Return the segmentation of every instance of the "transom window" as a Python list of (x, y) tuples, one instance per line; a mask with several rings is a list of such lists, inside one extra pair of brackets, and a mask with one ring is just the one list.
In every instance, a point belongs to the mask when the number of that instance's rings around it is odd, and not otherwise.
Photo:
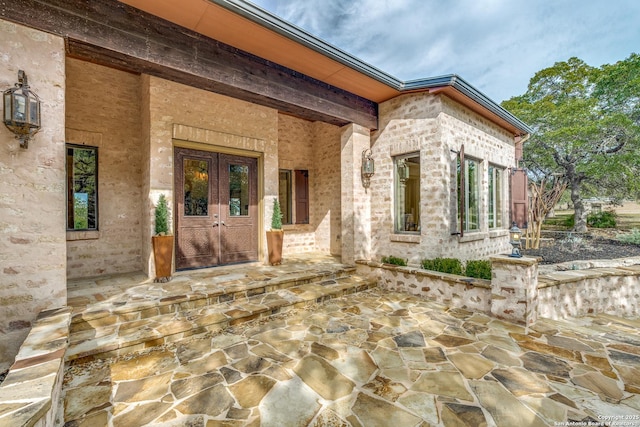
[(414, 233), (418, 234), (420, 231), (420, 157), (418, 152), (394, 157), (395, 194), (394, 201), (395, 222), (394, 229), (395, 233)]
[(66, 148), (67, 152), (66, 158), (67, 186), (67, 230), (98, 230), (98, 199), (97, 195), (98, 181), (98, 147), (79, 146), (67, 144)]

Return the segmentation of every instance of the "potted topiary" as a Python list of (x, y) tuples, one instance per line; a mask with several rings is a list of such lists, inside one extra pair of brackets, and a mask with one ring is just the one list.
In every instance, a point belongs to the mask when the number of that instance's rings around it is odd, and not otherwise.
[(170, 233), (169, 228), (169, 210), (167, 201), (163, 193), (159, 197), (155, 210), (155, 234), (152, 238), (156, 276), (154, 281), (163, 283), (171, 280), (173, 253), (173, 246), (174, 242), (173, 237)]
[(274, 200), (271, 226), (271, 230), (267, 232), (267, 243), (269, 263), (271, 265), (280, 265), (282, 262), (282, 251), (284, 231), (282, 229), (282, 215), (279, 201), (276, 197)]

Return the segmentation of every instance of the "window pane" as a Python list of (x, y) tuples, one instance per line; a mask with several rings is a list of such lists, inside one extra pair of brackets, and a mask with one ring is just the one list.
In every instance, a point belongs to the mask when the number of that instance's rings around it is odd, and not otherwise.
[(280, 170), (279, 175), (279, 200), (281, 208), (282, 216), (282, 224), (292, 224), (292, 203), (291, 196), (292, 186), (291, 177), (292, 175), (291, 170)]
[(496, 228), (502, 226), (502, 170), (494, 166), (489, 166), (489, 228)]
[(97, 218), (98, 214), (97, 201), (97, 148), (91, 147), (83, 147), (67, 146), (67, 229), (72, 230), (96, 230), (98, 223)]
[(479, 191), (480, 187), (479, 182), (479, 165), (477, 161), (469, 159), (465, 159), (466, 169), (466, 181), (465, 179), (466, 192), (465, 196), (466, 200), (465, 230), (479, 230)]
[(209, 162), (205, 160), (191, 159), (184, 159), (184, 212), (185, 216), (208, 216), (209, 194)]
[(420, 158), (418, 153), (402, 156), (394, 158), (395, 182), (395, 232), (412, 232), (416, 233), (420, 231)]
[(245, 165), (239, 165), (229, 164), (229, 216), (247, 216), (249, 212), (249, 167)]

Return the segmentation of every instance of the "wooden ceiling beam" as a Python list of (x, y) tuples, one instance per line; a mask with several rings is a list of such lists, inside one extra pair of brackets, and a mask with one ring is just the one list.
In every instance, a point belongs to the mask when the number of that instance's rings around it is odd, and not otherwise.
[(307, 119), (340, 125), (355, 123), (371, 129), (377, 128), (377, 107), (376, 103), (212, 39), (114, 0), (87, 1), (83, 0), (5, 0), (0, 11), (1, 18), (58, 35), (66, 38), (68, 52), (71, 56), (122, 69), (148, 74), (266, 106)]

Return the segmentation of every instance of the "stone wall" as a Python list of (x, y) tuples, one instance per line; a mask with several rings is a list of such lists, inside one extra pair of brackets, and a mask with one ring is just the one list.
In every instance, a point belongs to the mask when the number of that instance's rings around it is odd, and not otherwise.
[(390, 291), (399, 292), (404, 292), (456, 308), (491, 314), (491, 281), (471, 278), (410, 267), (393, 266), (376, 262), (359, 261), (357, 265), (358, 273), (367, 276), (372, 275), (378, 277), (378, 285)]
[(141, 262), (141, 205), (142, 183), (141, 103), (139, 90), (141, 79), (139, 75), (69, 58), (66, 62), (67, 85), (66, 132), (66, 142), (76, 144), (98, 147), (98, 195), (99, 207), (97, 232), (67, 232), (67, 278), (78, 278), (125, 272), (139, 271), (142, 267)]
[(539, 315), (546, 318), (557, 319), (569, 317), (579, 317), (602, 313), (625, 317), (636, 317), (640, 315), (640, 264), (628, 266), (594, 268), (585, 270), (557, 271), (539, 275), (538, 284)]
[(621, 317), (636, 317), (640, 315), (640, 292), (637, 285), (640, 279), (640, 264), (628, 266), (594, 268), (574, 271), (554, 271), (539, 275), (537, 259), (529, 257), (515, 258), (504, 255), (491, 256), (492, 276), (491, 281), (435, 272), (413, 267), (404, 267), (365, 260), (356, 261), (358, 274), (377, 278), (378, 285), (391, 291), (405, 292), (444, 304), (449, 307), (482, 312), (503, 320), (523, 324), (528, 329), (540, 318), (558, 319), (603, 314)]
[(65, 120), (65, 52), (62, 38), (8, 22), (0, 19), (0, 91), (13, 87), (18, 81), (18, 70), (25, 70), (31, 88), (41, 99), (42, 130), (29, 142), (29, 149), (19, 148), (13, 134), (4, 125), (0, 126), (0, 228), (0, 373), (11, 364), (38, 313), (43, 310), (66, 305), (66, 279), (65, 204), (64, 190), (65, 166), (64, 126)]
[[(372, 134), (372, 148), (376, 169), (371, 185), (371, 219), (372, 229), (377, 231), (372, 235), (372, 259), (380, 259), (384, 256), (393, 255), (408, 259), (411, 265), (418, 265), (421, 259), (440, 257), (456, 257), (464, 260), (486, 258), (491, 255), (504, 252), (508, 249), (508, 177), (505, 169), (504, 176), (502, 215), (504, 219), (503, 227), (495, 230), (488, 230), (488, 184), (487, 173), (489, 163), (508, 168), (514, 164), (515, 152), (513, 138), (510, 134), (463, 106), (443, 96), (422, 93), (403, 95), (379, 105), (380, 125), (378, 130)], [(421, 205), (425, 207), (421, 213), (421, 231), (417, 234), (404, 234), (394, 233), (393, 219), (394, 187), (393, 156), (419, 151), (421, 166)], [(467, 155), (482, 161), (481, 215), (483, 219), (480, 232), (465, 233), (463, 238), (451, 234), (456, 232), (457, 201), (456, 178), (456, 157), (463, 143)]]

